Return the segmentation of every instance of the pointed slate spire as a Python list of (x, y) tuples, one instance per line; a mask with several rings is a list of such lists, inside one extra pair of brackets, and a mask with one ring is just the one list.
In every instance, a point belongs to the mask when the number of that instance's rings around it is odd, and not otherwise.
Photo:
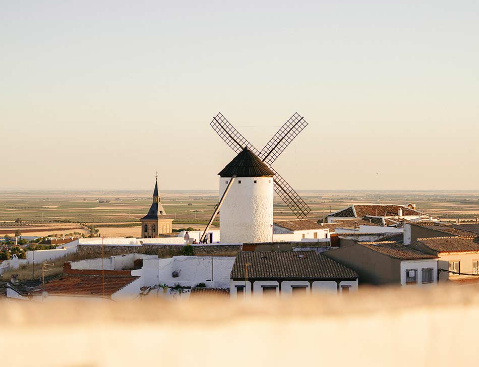
[(160, 200), (158, 188), (158, 184), (157, 180), (158, 176), (156, 173), (155, 189), (154, 187), (153, 198), (153, 202), (156, 203), (160, 202)]
[(158, 175), (156, 174), (155, 186), (153, 194), (153, 202), (149, 210), (148, 214), (144, 217), (141, 219), (156, 219), (160, 216), (166, 215), (166, 213), (161, 203), (161, 199), (159, 194), (157, 178), (158, 178)]

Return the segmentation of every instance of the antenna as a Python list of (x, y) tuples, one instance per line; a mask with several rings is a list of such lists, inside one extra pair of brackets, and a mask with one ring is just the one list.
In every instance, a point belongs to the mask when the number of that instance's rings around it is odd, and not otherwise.
[(308, 124), (304, 118), (297, 113), (293, 114), (270, 140), (260, 152), (219, 112), (213, 119), (210, 125), (232, 150), (239, 154), (246, 146), (250, 150), (272, 169), (275, 174), (273, 177), (275, 183), (274, 188), (276, 192), (298, 219), (303, 219), (308, 215), (311, 210), (306, 203), (292, 187), (288, 184), (286, 180), (277, 173), (271, 166), (274, 161), (280, 156), (289, 145)]

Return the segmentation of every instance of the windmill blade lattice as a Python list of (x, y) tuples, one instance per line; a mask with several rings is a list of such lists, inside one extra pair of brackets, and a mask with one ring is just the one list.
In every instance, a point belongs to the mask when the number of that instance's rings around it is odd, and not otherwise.
[(265, 146), (261, 151), (258, 157), (263, 161), (269, 166), (276, 160), (287, 147), (296, 137), (308, 124), (304, 118), (297, 113), (295, 113), (278, 131)]
[(238, 154), (246, 147), (258, 156), (259, 152), (250, 142), (246, 140), (243, 135), (236, 130), (220, 112), (213, 119), (210, 125), (216, 132), (226, 143), (230, 148)]
[(259, 157), (272, 169), (275, 174), (273, 178), (275, 183), (274, 188), (276, 192), (295, 215), (300, 219), (305, 218), (311, 210), (304, 200), (298, 194), (271, 166), (271, 165), (302, 130), (307, 126), (307, 122), (300, 115), (296, 113), (289, 119), (260, 152), (240, 133), (235, 129), (220, 112), (213, 119), (210, 125), (232, 150), (239, 153), (246, 147)]

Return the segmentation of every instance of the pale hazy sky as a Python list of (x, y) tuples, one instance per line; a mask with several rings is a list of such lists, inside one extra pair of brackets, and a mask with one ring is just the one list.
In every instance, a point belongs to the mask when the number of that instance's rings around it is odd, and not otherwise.
[(160, 189), (218, 189), (218, 172), (235, 156), (208, 125), (219, 110), (259, 149), (296, 110), (311, 124), (273, 165), (295, 189), (479, 189), (479, 4), (478, 0), (384, 1), (124, 1), (118, 0), (44, 1), (0, 0), (0, 189), (151, 189), (158, 169)]

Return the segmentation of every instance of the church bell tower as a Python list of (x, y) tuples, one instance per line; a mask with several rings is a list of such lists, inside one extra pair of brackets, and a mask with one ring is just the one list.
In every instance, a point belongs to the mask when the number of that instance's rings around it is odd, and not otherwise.
[(141, 235), (142, 238), (157, 238), (161, 234), (168, 234), (172, 233), (172, 219), (166, 217), (166, 213), (161, 203), (161, 198), (159, 194), (158, 185), (157, 175), (156, 177), (155, 188), (154, 188), (152, 205), (151, 205), (147, 215), (141, 218), (141, 228), (142, 226)]

